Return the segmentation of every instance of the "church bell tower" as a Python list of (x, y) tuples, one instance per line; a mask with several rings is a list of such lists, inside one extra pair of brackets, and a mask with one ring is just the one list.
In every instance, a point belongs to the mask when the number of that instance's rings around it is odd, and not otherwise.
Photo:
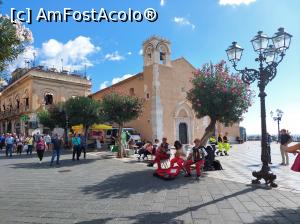
[(143, 48), (144, 66), (147, 66), (155, 64), (159, 64), (169, 66), (171, 66), (171, 57), (170, 59), (171, 53), (170, 43), (168, 40), (155, 36), (154, 36), (146, 40), (143, 44)]

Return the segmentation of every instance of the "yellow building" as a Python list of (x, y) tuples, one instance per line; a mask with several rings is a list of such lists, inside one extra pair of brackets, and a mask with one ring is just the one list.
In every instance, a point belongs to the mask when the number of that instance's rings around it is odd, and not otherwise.
[(65, 101), (69, 98), (75, 96), (87, 96), (90, 94), (91, 82), (86, 78), (79, 75), (56, 72), (54, 69), (47, 70), (40, 66), (39, 67), (18, 69), (13, 72), (11, 81), (9, 83), (0, 93), (0, 129), (1, 133), (9, 132), (16, 133), (32, 133), (34, 130), (42, 132), (41, 127), (38, 123), (36, 113), (37, 111), (47, 107), (52, 104)]
[[(104, 95), (112, 91), (116, 91), (138, 96), (144, 99), (144, 112), (138, 119), (125, 125), (135, 128), (141, 134), (142, 138), (149, 140), (160, 139), (166, 137), (172, 142), (178, 139), (183, 143), (192, 143), (194, 138), (202, 136), (206, 127), (209, 123), (209, 118), (197, 119), (190, 104), (186, 99), (187, 91), (192, 87), (190, 81), (196, 68), (192, 65), (183, 57), (175, 60), (171, 60), (171, 43), (167, 40), (154, 36), (147, 40), (143, 44), (143, 49), (144, 67), (142, 72), (132, 77), (92, 94), (91, 97), (97, 100), (101, 100)], [(239, 124), (235, 124), (230, 127), (226, 127), (219, 123), (216, 126), (216, 134), (228, 132), (229, 139), (234, 140), (239, 136)]]

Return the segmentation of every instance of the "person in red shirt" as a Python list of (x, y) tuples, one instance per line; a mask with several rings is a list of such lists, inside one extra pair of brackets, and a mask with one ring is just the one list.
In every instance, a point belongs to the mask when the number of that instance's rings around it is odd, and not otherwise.
[(185, 156), (186, 156), (184, 152), (183, 153), (182, 144), (179, 142), (181, 141), (175, 141), (174, 144), (174, 146), (176, 150), (174, 158), (170, 161), (170, 166), (171, 168), (175, 166), (174, 165), (176, 162), (180, 168), (183, 169), (184, 160)]
[(185, 177), (191, 177), (191, 165), (194, 164), (195, 164), (197, 177), (200, 177), (201, 175), (201, 166), (204, 166), (205, 161), (205, 157), (207, 154), (207, 153), (202, 145), (201, 147), (201, 143), (200, 139), (195, 139), (194, 142), (195, 145), (188, 156), (185, 166), (185, 167), (187, 174), (186, 173)]
[(146, 166), (153, 167), (156, 162), (159, 170), (160, 168), (161, 170), (161, 160), (165, 160), (170, 158), (170, 154), (169, 145), (167, 142), (167, 138), (163, 138), (161, 144), (156, 151), (155, 158), (152, 162), (151, 162)]

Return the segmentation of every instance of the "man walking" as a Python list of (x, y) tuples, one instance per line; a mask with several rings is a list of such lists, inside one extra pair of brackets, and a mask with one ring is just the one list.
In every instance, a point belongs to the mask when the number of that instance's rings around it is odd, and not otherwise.
[(51, 141), (53, 146), (52, 147), (52, 157), (51, 159), (50, 166), (52, 166), (54, 161), (55, 157), (57, 158), (56, 160), (56, 164), (59, 165), (59, 161), (61, 148), (62, 144), (62, 138), (60, 138), (59, 139), (58, 134), (55, 134)]
[(292, 142), (292, 140), (291, 136), (287, 133), (286, 129), (282, 129), (281, 131), (280, 140), (280, 148), (282, 159), (282, 163), (279, 165), (283, 165), (288, 166), (289, 164), (289, 156), (287, 152), (286, 151), (286, 150), (288, 146), (288, 144)]
[(8, 157), (8, 153), (11, 158), (12, 156), (12, 151), (13, 147), (14, 139), (11, 134), (8, 134), (5, 140), (6, 148), (6, 157)]
[(75, 159), (75, 154), (77, 158), (78, 161), (81, 153), (81, 141), (80, 137), (76, 134), (74, 134), (72, 138), (73, 153), (72, 158), (73, 162)]

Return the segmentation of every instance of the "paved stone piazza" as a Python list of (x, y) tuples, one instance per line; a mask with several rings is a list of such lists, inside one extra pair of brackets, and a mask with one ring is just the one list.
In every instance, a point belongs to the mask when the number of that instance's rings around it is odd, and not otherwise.
[[(155, 168), (148, 168), (144, 162), (137, 162), (135, 158), (123, 159), (116, 159), (105, 152), (90, 152), (87, 159), (73, 162), (70, 153), (66, 152), (62, 157), (61, 166), (49, 167), (49, 155), (44, 158), (44, 162), (40, 164), (35, 156), (15, 156), (11, 159), (6, 159), (2, 152), (0, 156), (0, 223), (10, 223), (14, 224), (23, 223), (79, 223), (83, 224), (98, 223), (199, 223), (228, 223), (232, 224), (237, 223), (300, 223), (300, 173), (294, 173), (287, 167), (277, 166), (280, 162), (279, 145), (272, 144), (272, 169), (278, 176), (279, 188), (270, 190), (260, 187), (249, 185), (251, 178), (251, 170), (259, 169), (260, 151), (258, 142), (249, 142), (242, 145), (234, 145), (228, 157), (219, 157), (225, 170), (221, 171), (207, 172), (198, 182), (194, 177), (185, 179), (182, 175), (172, 181), (165, 181), (151, 176)], [(295, 157), (291, 155), (291, 163)]]

